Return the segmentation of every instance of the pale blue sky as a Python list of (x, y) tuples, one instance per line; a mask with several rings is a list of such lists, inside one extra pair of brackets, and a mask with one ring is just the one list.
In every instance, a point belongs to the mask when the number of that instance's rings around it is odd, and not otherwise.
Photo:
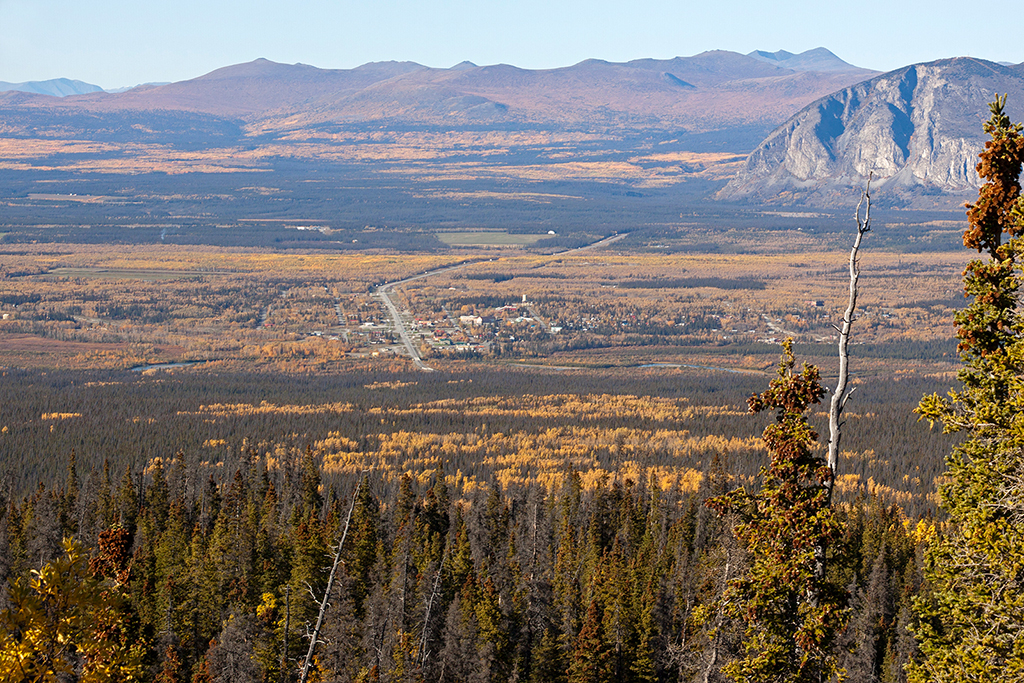
[(146, 82), (187, 80), (220, 67), (263, 57), (279, 62), (311, 64), (323, 68), (350, 68), (369, 61), (408, 60), (435, 67), (447, 67), (466, 59), (479, 64), (507, 63), (526, 68), (550, 68), (570, 65), (588, 58), (622, 61), (692, 55), (712, 48), (746, 53), (755, 49), (801, 51), (823, 45), (855, 65), (882, 70), (939, 58), (966, 55), (1017, 63), (1024, 60), (1024, 42), (1020, 38), (1016, 11), (1007, 11), (1013, 20), (994, 22), (962, 0), (861, 0), (839, 3), (817, 0), (699, 0), (363, 0), (178, 0), (174, 3), (137, 0), (0, 0), (0, 80), (13, 82), (68, 77), (111, 88)]

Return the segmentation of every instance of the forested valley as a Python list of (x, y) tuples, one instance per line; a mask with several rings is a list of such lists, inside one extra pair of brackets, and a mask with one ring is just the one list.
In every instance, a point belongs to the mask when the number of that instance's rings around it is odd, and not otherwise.
[[(383, 365), (338, 376), (212, 373), (200, 368), (154, 373), (123, 371), (6, 371), (2, 408), (5, 453), (64, 452), (64, 458), (22, 459), (8, 467), (0, 540), (3, 578), (26, 588), (39, 567), (61, 567), (50, 592), (95, 582), (101, 603), (79, 594), (74, 627), (94, 644), (75, 657), (53, 644), (54, 661), (80, 667), (102, 660), (126, 680), (298, 680), (338, 542), (352, 514), (310, 680), (723, 681), (720, 668), (740, 653), (742, 623), (721, 610), (722, 590), (745, 570), (747, 554), (732, 536), (731, 524), (703, 504), (740, 484), (754, 485), (766, 459), (761, 416), (748, 416), (743, 400), (763, 387), (764, 375), (677, 369), (485, 370), (455, 363), (443, 373), (417, 373)], [(861, 385), (838, 485), (839, 509), (847, 525), (829, 572), (854, 595), (855, 618), (839, 647), (846, 668), (883, 680), (903, 680), (902, 666), (915, 650), (907, 626), (910, 598), (919, 588), (923, 545), (936, 532), (933, 488), (951, 441), (910, 413), (922, 394), (941, 389), (941, 380), (907, 377)], [(16, 589), (3, 603), (10, 632), (29, 634), (33, 613), (41, 634), (57, 632), (62, 610), (27, 611)], [(810, 417), (822, 429), (825, 416), (819, 406)]]
[[(917, 662), (929, 661), (919, 635), (942, 620), (927, 615), (931, 553), (950, 531), (940, 491), (948, 482), (946, 457), (961, 439), (917, 421), (920, 397), (944, 392), (954, 379), (949, 339), (933, 332), (952, 315), (948, 265), (940, 255), (888, 253), (876, 269), (894, 284), (859, 323), (870, 343), (854, 346), (858, 365), (838, 470), (820, 477), (826, 407), (813, 401), (789, 416), (750, 415), (745, 401), (768, 385), (779, 346), (756, 336), (793, 330), (802, 337), (792, 348), (833, 383), (837, 371), (820, 300), (801, 301), (801, 285), (780, 273), (807, 268), (790, 258), (774, 263), (772, 280), (668, 279), (673, 258), (627, 255), (501, 264), (516, 277), (457, 278), (402, 290), (403, 304), (447, 317), (481, 313), (473, 287), (502, 304), (516, 289), (494, 297), (492, 283), (519, 284), (528, 268), (565, 268), (564, 279), (532, 277), (531, 306), (563, 306), (585, 323), (559, 350), (505, 327), (523, 345), (485, 357), (436, 354), (426, 374), (395, 355), (373, 352), (381, 312), (366, 293), (369, 272), (344, 265), (374, 263), (392, 279), (454, 260), (288, 258), (297, 276), (285, 286), (263, 277), (283, 259), (258, 253), (198, 252), (187, 273), (121, 259), (108, 251), (48, 254), (33, 246), (12, 256), (40, 260), (32, 282), (8, 273), (4, 290), (36, 298), (5, 301), (6, 367), (0, 382), (0, 449), (3, 455), (0, 519), (0, 626), (8, 636), (0, 650), (0, 677), (6, 680), (159, 681), (759, 681), (776, 668), (782, 680), (911, 681)], [(760, 433), (784, 421), (798, 430), (801, 460), (790, 481), (769, 473), (783, 453)], [(246, 272), (223, 291), (260, 300), (242, 311), (209, 300), (209, 265)], [(541, 295), (581, 275), (588, 279), (583, 299)], [(830, 256), (814, 273), (816, 292), (838, 279)], [(680, 306), (648, 322), (641, 314), (647, 305)], [(732, 268), (756, 269), (757, 256), (729, 257)], [(905, 257), (920, 279), (899, 281)], [(177, 369), (132, 366), (185, 360)], [(765, 502), (773, 490), (794, 507)], [(346, 341), (309, 334), (313, 325)], [(832, 504), (820, 508), (826, 481)], [(137, 308), (103, 308), (119, 300)], [(792, 366), (772, 382), (789, 382)]]
[[(106, 268), (51, 262), (28, 274), (39, 298), (4, 302), (15, 365), (0, 371), (0, 444), (4, 464), (0, 514), (0, 679), (16, 681), (300, 681), (809, 682), (1020, 681), (1024, 675), (1024, 464), (1024, 319), (1019, 310), (1024, 201), (1019, 200), (1024, 131), (1006, 117), (998, 97), (985, 131), (992, 137), (977, 169), (986, 182), (970, 211), (963, 244), (983, 254), (962, 272), (968, 307), (953, 314), (950, 292), (910, 307), (898, 288), (861, 323), (872, 332), (852, 381), (858, 392), (843, 416), (843, 446), (834, 470), (825, 459), (828, 386), (837, 374), (817, 333), (826, 316), (785, 314), (797, 287), (740, 279), (666, 279), (667, 260), (649, 259), (660, 272), (629, 273), (620, 298), (617, 282), (591, 282), (613, 326), (586, 310), (584, 335), (609, 337), (604, 355), (578, 354), (571, 366), (517, 360), (565, 350), (539, 344), (510, 349), (517, 362), (442, 354), (430, 372), (418, 372), (394, 355), (358, 352), (300, 332), (333, 316), (341, 334), (375, 327), (367, 284), (341, 292), (307, 280), (266, 287), (244, 311), (225, 304), (128, 326), (114, 323), (163, 304), (148, 292), (167, 270), (120, 266), (138, 285), (138, 309), (109, 309), (85, 297), (112, 285)], [(702, 289), (679, 296), (672, 305), (704, 307), (714, 288), (716, 328), (673, 316), (671, 325), (706, 343), (700, 362), (650, 362), (668, 351), (648, 333), (670, 320), (638, 321), (620, 299), (646, 300), (648, 289)], [(520, 277), (495, 270), (496, 276), (404, 290), (409, 306), (461, 303), (469, 319), (486, 303), (470, 291)], [(914, 322), (948, 315), (956, 324), (958, 366), (948, 345)], [(202, 261), (269, 270), (270, 257), (205, 250)], [(786, 338), (774, 370), (754, 323), (777, 335), (796, 327), (804, 344)], [(289, 347), (266, 326), (276, 299), (297, 302), (279, 314)], [(130, 365), (153, 358), (189, 361), (172, 371)], [(197, 324), (204, 325), (202, 347), (177, 346)], [(382, 259), (394, 277), (409, 277), (409, 261)], [(602, 267), (633, 269), (637, 263), (615, 255)], [(42, 361), (43, 338), (67, 344)], [(295, 269), (323, 268), (327, 260), (298, 258)], [(15, 260), (45, 257), (34, 247), (11, 252)], [(936, 282), (944, 282), (950, 266), (935, 256)], [(203, 289), (198, 278), (179, 287), (179, 295)], [(64, 309), (41, 307), (57, 289)], [(591, 268), (585, 254), (565, 268)], [(644, 336), (619, 332), (641, 321)], [(836, 281), (834, 264), (815, 276)], [(767, 296), (789, 298), (770, 310)], [(224, 297), (246, 289), (231, 281)], [(100, 288), (83, 284), (99, 273)]]

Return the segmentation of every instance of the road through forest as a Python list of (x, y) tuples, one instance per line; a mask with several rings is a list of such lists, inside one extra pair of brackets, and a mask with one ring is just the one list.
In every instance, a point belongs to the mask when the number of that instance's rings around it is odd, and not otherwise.
[[(434, 369), (425, 364), (418, 352), (409, 329), (398, 308), (391, 297), (391, 293), (395, 287), (435, 275), (461, 269), (474, 264), (493, 259), (476, 259), (418, 274), (398, 281), (386, 283), (378, 286), (376, 291), (391, 319), (393, 328), (400, 338), (415, 366), (425, 372), (433, 372)], [(551, 254), (552, 257), (561, 256), (577, 252), (592, 250), (609, 245), (626, 237), (629, 233), (622, 233), (613, 235), (588, 245)]]

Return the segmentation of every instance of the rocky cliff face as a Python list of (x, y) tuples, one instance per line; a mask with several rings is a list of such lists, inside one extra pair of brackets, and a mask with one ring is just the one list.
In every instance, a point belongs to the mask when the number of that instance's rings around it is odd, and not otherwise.
[(856, 200), (869, 173), (874, 173), (876, 196), (892, 204), (954, 205), (981, 184), (974, 169), (985, 139), (982, 126), (988, 115), (987, 103), (998, 93), (1009, 93), (1008, 111), (1014, 120), (1021, 120), (1024, 113), (1024, 65), (1008, 67), (979, 59), (956, 58), (905, 67), (842, 90), (812, 103), (770, 134), (749, 157), (745, 169), (719, 194), (720, 198), (794, 203), (831, 204)]

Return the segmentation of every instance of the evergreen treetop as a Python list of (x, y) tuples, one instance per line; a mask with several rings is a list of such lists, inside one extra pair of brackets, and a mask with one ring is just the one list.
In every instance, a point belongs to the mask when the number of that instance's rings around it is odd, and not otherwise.
[(820, 546), (826, 547), (841, 535), (841, 525), (829, 505), (827, 485), (833, 472), (811, 448), (818, 436), (807, 422), (806, 410), (824, 396), (817, 368), (805, 363), (798, 373), (790, 339), (785, 340), (777, 376), (766, 391), (747, 400), (751, 413), (774, 409), (777, 419), (765, 428), (763, 437), (770, 453), (770, 464), (761, 470), (762, 489), (754, 495), (741, 488), (706, 502), (719, 513), (735, 513), (740, 517), (734, 533), (752, 555), (748, 574), (732, 581), (724, 597), (727, 613), (746, 622), (744, 656), (726, 665), (722, 670), (736, 681), (766, 681), (793, 682), (829, 680), (841, 673), (830, 648), (847, 620), (843, 591), (815, 577), (815, 550)]
[(920, 643), (923, 660), (909, 667), (911, 681), (1018, 681), (1024, 678), (1024, 507), (1024, 318), (1020, 313), (1021, 255), (1024, 251), (1024, 213), (1019, 176), (1024, 158), (1024, 137), (1021, 124), (1012, 124), (1004, 112), (1005, 96), (990, 104), (991, 116), (984, 128), (990, 137), (976, 170), (985, 181), (976, 203), (968, 205), (969, 226), (964, 235), (964, 246), (987, 252), (988, 258), (971, 261), (964, 272), (964, 292), (973, 301), (955, 317), (962, 367), (957, 376), (962, 386), (941, 397), (935, 394), (923, 398), (917, 410), (923, 420), (942, 423), (944, 431), (964, 433), (964, 439), (947, 458), (947, 475), (939, 490), (941, 505), (950, 515), (943, 534), (928, 548), (925, 564), (926, 592), (915, 600), (916, 623), (913, 629)]

